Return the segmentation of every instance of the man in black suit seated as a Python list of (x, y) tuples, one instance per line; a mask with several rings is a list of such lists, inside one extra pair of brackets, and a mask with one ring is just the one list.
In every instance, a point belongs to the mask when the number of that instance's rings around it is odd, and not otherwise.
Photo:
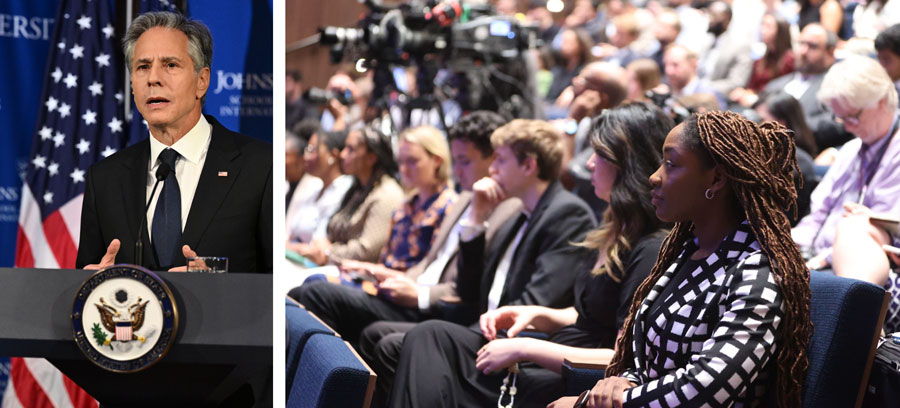
[[(466, 309), (469, 313), (456, 313), (457, 323), (475, 325), (480, 314), (504, 305), (538, 305), (562, 309), (574, 304), (572, 292), (578, 264), (587, 254), (585, 248), (574, 246), (572, 242), (580, 242), (595, 225), (592, 211), (582, 200), (562, 188), (558, 181), (563, 152), (560, 133), (545, 121), (517, 119), (496, 130), (490, 138), (495, 149), (495, 158), (490, 168), (491, 175), (474, 183), (471, 212), (461, 223), (458, 263), (457, 292), (462, 302), (457, 307)], [(371, 364), (379, 377), (379, 390), (390, 390), (404, 334), (412, 328), (412, 324), (391, 322), (377, 322), (365, 329), (360, 337), (360, 352)], [(522, 212), (502, 224), (488, 245), (485, 233), (491, 225), (484, 225), (491, 210), (508, 196), (522, 200)], [(375, 397), (385, 398), (387, 394), (380, 394)]]
[[(124, 43), (124, 53), (130, 71), (135, 103), (148, 124), (151, 137), (125, 149), (92, 166), (87, 173), (76, 267), (88, 269), (99, 269), (115, 263), (137, 263), (155, 270), (183, 270), (187, 258), (198, 255), (229, 257), (229, 270), (236, 272), (272, 272), (272, 151), (270, 145), (228, 130), (212, 117), (202, 115), (202, 107), (209, 84), (213, 41), (206, 26), (175, 13), (157, 12), (140, 15), (129, 27)], [(165, 177), (156, 195), (150, 196), (158, 174)], [(143, 244), (139, 263), (135, 243), (138, 237)], [(158, 173), (161, 166), (173, 171)], [(149, 211), (144, 212), (149, 197)]]

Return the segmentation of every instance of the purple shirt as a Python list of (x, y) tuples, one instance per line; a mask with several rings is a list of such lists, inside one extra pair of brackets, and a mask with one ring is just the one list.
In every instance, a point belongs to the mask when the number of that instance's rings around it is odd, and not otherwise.
[[(793, 240), (801, 247), (812, 247), (817, 254), (831, 249), (834, 239), (836, 224), (844, 215), (843, 202), (859, 202), (863, 181), (861, 177), (862, 169), (877, 160), (878, 153), (888, 141), (889, 137), (883, 137), (865, 150), (860, 139), (856, 138), (848, 142), (841, 148), (835, 161), (812, 193), (810, 213), (802, 219), (792, 231)], [(900, 135), (895, 135), (885, 150), (883, 157), (874, 172), (862, 198), (862, 204), (871, 209), (874, 213), (900, 214)], [(892, 129), (898, 124), (896, 115)], [(829, 254), (828, 258), (829, 264), (831, 259)]]

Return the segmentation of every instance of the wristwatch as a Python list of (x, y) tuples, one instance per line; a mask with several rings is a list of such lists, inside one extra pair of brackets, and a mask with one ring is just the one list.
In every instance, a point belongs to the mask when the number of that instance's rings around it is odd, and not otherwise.
[(584, 390), (578, 397), (574, 405), (573, 404), (573, 408), (582, 408), (586, 407), (590, 396), (590, 390)]

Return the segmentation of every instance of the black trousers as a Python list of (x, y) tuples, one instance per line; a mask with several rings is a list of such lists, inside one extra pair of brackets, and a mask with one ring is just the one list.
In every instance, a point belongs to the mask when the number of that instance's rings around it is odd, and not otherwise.
[(314, 281), (293, 289), (289, 292), (289, 296), (297, 300), (336, 331), (346, 340), (355, 345), (362, 330), (371, 323), (382, 320), (410, 322), (416, 322), (424, 319), (424, 314), (417, 309), (410, 309), (399, 306), (381, 298), (367, 294), (359, 289), (335, 284), (325, 281)]
[(406, 333), (416, 327), (417, 323), (381, 321), (372, 324), (365, 328), (360, 335), (358, 349), (361, 356), (377, 374), (376, 387), (372, 404), (373, 408), (386, 407), (394, 381), (397, 366)]
[[(483, 407), (496, 405), (500, 394), (500, 387), (507, 372), (502, 372), (486, 375), (476, 369), (475, 364), (478, 349), (486, 343), (486, 339), (478, 332), (470, 328), (439, 320), (430, 320), (419, 324), (407, 333), (403, 341), (388, 407), (418, 407), (423, 408), (446, 407)], [(515, 397), (515, 407), (543, 407), (563, 395), (564, 386), (560, 375), (533, 364), (521, 363), (516, 385), (519, 393)], [(508, 393), (504, 398), (503, 404), (508, 403)]]

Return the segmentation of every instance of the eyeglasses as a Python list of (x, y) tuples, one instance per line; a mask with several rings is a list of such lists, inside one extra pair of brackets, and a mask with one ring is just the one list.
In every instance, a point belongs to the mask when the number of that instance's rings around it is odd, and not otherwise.
[(841, 116), (833, 113), (834, 119), (840, 123), (846, 124), (852, 126), (857, 126), (860, 122), (859, 118), (862, 113), (864, 109), (860, 108), (858, 112), (853, 115), (845, 116)]

